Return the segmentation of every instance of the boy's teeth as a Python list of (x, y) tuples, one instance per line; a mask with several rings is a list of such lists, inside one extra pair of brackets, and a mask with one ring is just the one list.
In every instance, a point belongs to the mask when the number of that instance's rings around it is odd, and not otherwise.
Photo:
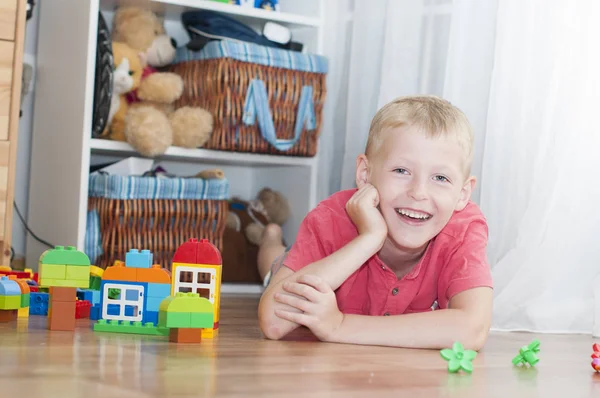
[(403, 209), (399, 209), (398, 212), (399, 214), (407, 216), (411, 218), (420, 219), (427, 219), (431, 217), (428, 214), (416, 212), (408, 210)]

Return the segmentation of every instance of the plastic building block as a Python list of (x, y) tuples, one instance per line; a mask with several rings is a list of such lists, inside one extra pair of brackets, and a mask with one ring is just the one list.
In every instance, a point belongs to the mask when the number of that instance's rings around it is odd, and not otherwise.
[(78, 266), (74, 265), (66, 265), (66, 275), (65, 279), (79, 280), (83, 280), (89, 282), (90, 273), (89, 271), (89, 267)]
[(20, 318), (25, 318), (29, 317), (30, 313), (30, 308), (28, 307), (21, 307), (17, 312), (17, 317)]
[(99, 320), (101, 317), (101, 309), (100, 305), (95, 305), (91, 307), (90, 312), (90, 316), (89, 316), (91, 320)]
[[(62, 280), (66, 279), (66, 265), (62, 264), (40, 264), (40, 276), (43, 281), (50, 279), (55, 279)], [(41, 283), (45, 284), (44, 282)]]
[(200, 343), (202, 338), (202, 334), (200, 329), (194, 328), (176, 328), (174, 329), (170, 329), (169, 337), (169, 341), (175, 343)]
[(5, 276), (1, 276), (0, 279), (0, 296), (6, 296), (21, 295), (21, 289), (18, 283), (12, 280)]
[(214, 309), (212, 304), (207, 299), (199, 297), (198, 293), (177, 293), (177, 296), (170, 296), (163, 300), (160, 305), (158, 325), (170, 328), (212, 328), (214, 324)]
[(160, 298), (163, 299), (169, 296), (171, 291), (171, 285), (169, 281), (169, 284), (148, 283), (148, 287), (147, 296), (150, 297)]
[(173, 328), (191, 328), (191, 318), (189, 312), (170, 312), (159, 311), (159, 317), (158, 324), (160, 327)]
[(152, 323), (155, 325), (159, 324), (158, 323), (158, 319), (159, 313), (158, 311), (154, 311), (146, 310), (144, 314), (144, 317), (143, 322), (146, 323)]
[(101, 280), (102, 280), (100, 277), (91, 275), (89, 281), (89, 289), (93, 290), (98, 291), (100, 290)]
[(220, 252), (216, 246), (211, 243), (206, 239), (197, 239), (193, 238), (179, 246), (179, 247), (175, 253), (172, 261), (175, 262), (189, 264), (199, 264), (222, 265), (222, 258)]
[(516, 366), (522, 364), (525, 366), (525, 364), (529, 364), (531, 366), (535, 366), (539, 361), (537, 355), (540, 351), (540, 341), (535, 338), (529, 345), (521, 347), (517, 356), (513, 358), (512, 363)]
[(165, 297), (159, 298), (161, 297), (147, 297), (146, 311), (153, 311), (158, 313), (160, 306), (161, 302), (165, 299)]
[(591, 366), (596, 372), (600, 372), (600, 344), (596, 343), (594, 343), (592, 349), (593, 349)]
[(213, 305), (206, 299), (201, 297), (196, 293), (183, 293), (179, 292), (174, 296), (169, 296), (162, 301), (160, 308), (161, 311), (172, 312), (190, 312), (213, 313), (214, 311)]
[(0, 296), (0, 310), (17, 310), (22, 307), (21, 306), (21, 295), (15, 295), (11, 296)]
[(10, 322), (17, 319), (17, 310), (0, 310), (0, 323), (5, 323)]
[(76, 301), (76, 307), (75, 318), (78, 319), (85, 318), (89, 318), (92, 304), (88, 301), (84, 300), (78, 300), (80, 301)]
[(70, 287), (50, 287), (50, 301), (54, 302), (58, 301), (65, 302), (76, 302), (76, 288)]
[(464, 372), (471, 373), (473, 369), (472, 360), (477, 356), (477, 352), (472, 350), (465, 350), (463, 346), (460, 342), (455, 342), (452, 349), (444, 349), (440, 351), (441, 357), (448, 361), (448, 372), (455, 373), (462, 369)]
[(93, 265), (91, 265), (90, 268), (90, 275), (93, 276), (99, 277), (101, 279), (103, 275), (104, 271), (103, 269), (97, 266)]
[(30, 315), (48, 315), (49, 299), (49, 293), (37, 292), (31, 292), (30, 295), (30, 307), (29, 311)]
[(151, 268), (153, 260), (153, 254), (148, 250), (142, 250), (141, 252), (137, 249), (130, 249), (130, 251), (126, 254), (126, 258), (125, 262), (127, 267), (132, 268)]
[(103, 275), (102, 280), (109, 280), (125, 282), (137, 282), (137, 273), (138, 269), (134, 268), (126, 267), (121, 262), (118, 264), (116, 264), (106, 269)]
[(116, 321), (112, 320), (108, 322), (105, 320), (97, 320), (99, 321), (94, 326), (94, 331), (101, 332), (123, 333), (147, 335), (166, 336), (169, 334), (169, 328), (157, 327), (151, 323), (133, 322)]
[[(21, 295), (21, 299), (20, 308), (28, 308), (30, 304), (30, 293), (26, 293)], [(29, 311), (26, 312), (29, 313)]]
[(57, 246), (53, 249), (46, 250), (40, 257), (39, 262), (41, 264), (53, 264), (72, 265), (91, 266), (89, 257), (82, 252), (77, 250), (74, 246)]
[(171, 277), (168, 271), (157, 264), (156, 264), (149, 268), (137, 268), (137, 281), (140, 282), (155, 283), (162, 284), (166, 284), (170, 285), (171, 281)]
[(190, 313), (190, 328), (213, 328), (214, 324), (214, 313)]
[(58, 331), (73, 331), (75, 328), (75, 323), (76, 305), (75, 301), (69, 302), (51, 300), (48, 317), (48, 329)]

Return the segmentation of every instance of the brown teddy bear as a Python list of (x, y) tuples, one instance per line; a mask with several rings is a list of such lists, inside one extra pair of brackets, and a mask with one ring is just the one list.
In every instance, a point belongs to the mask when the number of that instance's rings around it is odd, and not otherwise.
[(230, 200), (226, 226), (223, 237), (223, 282), (263, 283), (258, 271), (257, 261), (259, 246), (264, 229), (269, 223), (276, 223), (281, 225), (289, 218), (290, 208), (287, 199), (279, 192), (266, 187), (259, 192), (256, 199), (247, 202), (236, 197)]
[(113, 40), (125, 43), (138, 52), (145, 68), (139, 88), (128, 95), (129, 108), (125, 121), (124, 135), (127, 141), (142, 155), (152, 157), (163, 154), (170, 145), (192, 148), (202, 147), (208, 140), (213, 128), (213, 115), (201, 108), (188, 106), (175, 109), (173, 104), (183, 93), (183, 81), (179, 75), (169, 72), (159, 72), (156, 68), (165, 66), (171, 63), (175, 56), (175, 46), (171, 38), (166, 35), (163, 24), (152, 11), (137, 7), (121, 7), (115, 11), (112, 34)]

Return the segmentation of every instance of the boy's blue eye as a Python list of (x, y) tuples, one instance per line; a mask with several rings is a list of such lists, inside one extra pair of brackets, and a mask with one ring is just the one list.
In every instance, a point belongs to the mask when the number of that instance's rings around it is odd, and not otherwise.
[(449, 181), (446, 177), (441, 175), (438, 175), (434, 177), (437, 180), (435, 181), (444, 182), (449, 182)]
[(402, 168), (397, 168), (393, 170), (395, 171), (393, 172), (401, 173), (402, 173), (402, 174), (407, 172), (407, 170)]

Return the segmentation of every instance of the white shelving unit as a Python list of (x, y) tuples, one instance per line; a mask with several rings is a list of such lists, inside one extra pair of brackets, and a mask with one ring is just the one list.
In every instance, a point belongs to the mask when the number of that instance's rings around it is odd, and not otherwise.
[[(266, 21), (273, 21), (291, 28), (294, 40), (303, 42), (305, 51), (322, 54), (323, 0), (280, 0), (281, 12), (248, 8), (205, 0), (54, 0), (41, 2), (37, 62), (37, 75), (31, 165), (29, 225), (36, 234), (54, 244), (74, 245), (83, 250), (86, 228), (89, 166), (138, 155), (128, 144), (91, 138), (96, 42), (98, 11), (111, 25), (114, 7), (133, 4), (151, 9), (164, 17), (166, 30), (181, 46), (190, 40), (180, 21), (181, 12), (196, 9), (205, 9), (224, 13), (248, 24), (259, 31)], [(293, 241), (300, 222), (309, 210), (316, 205), (317, 158), (303, 158), (170, 147), (165, 155), (155, 160), (177, 175), (192, 175), (205, 168), (218, 167), (223, 168), (231, 186), (231, 195), (251, 199), (265, 186), (284, 192), (292, 206), (292, 216), (283, 228), (286, 241)], [(46, 247), (27, 235), (27, 261), (29, 266), (33, 266)]]

